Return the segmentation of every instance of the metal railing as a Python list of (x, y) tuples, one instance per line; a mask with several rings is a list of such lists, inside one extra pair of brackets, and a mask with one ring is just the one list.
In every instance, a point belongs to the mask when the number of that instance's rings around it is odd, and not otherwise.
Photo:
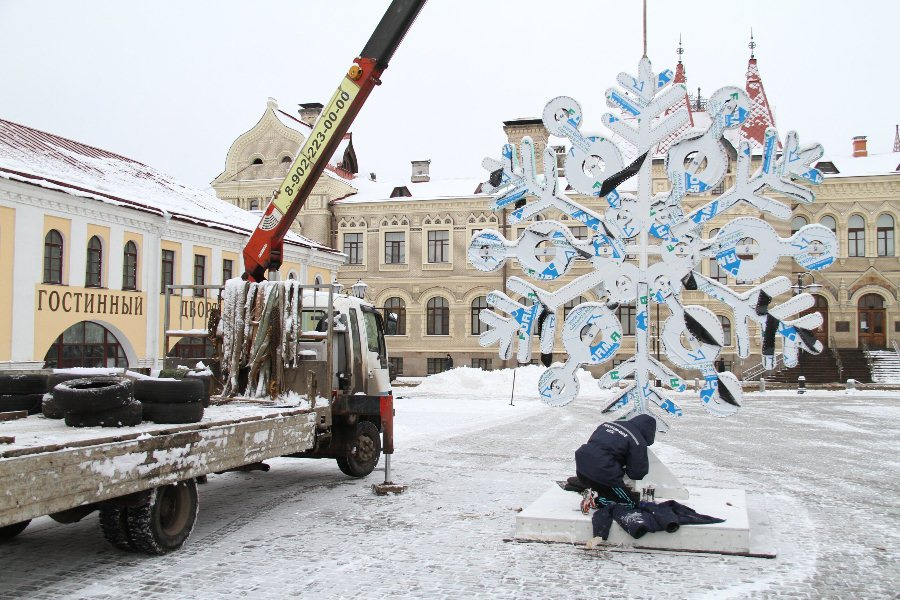
[(834, 337), (829, 335), (829, 349), (835, 361), (837, 367), (838, 375), (838, 381), (843, 381), (843, 367), (839, 352), (838, 352)]
[(763, 362), (760, 363), (744, 371), (741, 377), (742, 381), (753, 381), (767, 371), (774, 373), (781, 369), (783, 366), (783, 357), (780, 355), (775, 358), (772, 369), (766, 369)]
[(867, 342), (861, 342), (860, 345), (864, 353), (870, 375), (870, 377), (873, 372), (873, 368), (874, 362), (871, 353), (870, 348)]
[(893, 347), (898, 358), (899, 360), (900, 358), (900, 343), (899, 345), (896, 339), (892, 339), (891, 341), (892, 347)]

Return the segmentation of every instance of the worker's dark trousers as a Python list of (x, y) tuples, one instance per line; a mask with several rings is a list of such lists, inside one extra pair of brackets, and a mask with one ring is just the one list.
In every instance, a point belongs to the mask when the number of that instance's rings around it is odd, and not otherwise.
[(599, 495), (597, 501), (602, 504), (606, 504), (612, 502), (634, 507), (638, 504), (640, 497), (636, 492), (632, 492), (622, 486), (608, 486), (594, 481), (584, 476), (583, 474), (576, 472), (577, 477)]

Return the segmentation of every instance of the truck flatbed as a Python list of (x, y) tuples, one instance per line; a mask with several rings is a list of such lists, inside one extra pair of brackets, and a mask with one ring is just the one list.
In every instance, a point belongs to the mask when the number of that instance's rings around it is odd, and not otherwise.
[(72, 428), (62, 422), (37, 415), (22, 419), (0, 422), (0, 436), (14, 436), (15, 442), (0, 446), (0, 527), (44, 515), (56, 513), (261, 461), (269, 458), (308, 451), (315, 445), (317, 426), (326, 407), (294, 406), (268, 406), (250, 403), (233, 402), (207, 408), (201, 422), (189, 424), (163, 425), (147, 422), (131, 427), (107, 428)]

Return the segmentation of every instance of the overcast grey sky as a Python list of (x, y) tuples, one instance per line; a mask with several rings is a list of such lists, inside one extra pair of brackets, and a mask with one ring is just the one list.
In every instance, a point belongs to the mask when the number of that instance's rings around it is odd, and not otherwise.
[[(217, 0), (101, 1), (0, 0), (0, 118), (59, 134), (140, 160), (202, 189), (222, 170), (230, 142), (257, 122), (270, 95), (288, 112), (302, 102), (326, 102), (389, 4), (389, 0)], [(409, 160), (431, 158), (434, 177), (481, 177), (481, 157), (498, 154), (503, 141), (502, 120), (539, 116), (546, 102), (559, 94), (577, 98), (585, 112), (585, 129), (596, 129), (606, 109), (602, 94), (620, 71), (635, 72), (642, 51), (640, 0), (429, 0), (352, 128), (362, 171), (378, 173), (379, 179), (409, 177)], [(750, 27), (755, 31), (760, 72), (780, 130), (797, 129), (801, 142), (821, 141), (829, 155), (849, 155), (852, 135), (868, 135), (870, 153), (890, 152), (900, 109), (897, 33), (900, 3), (893, 0), (759, 0), (748, 2), (649, 0), (648, 53), (656, 70), (675, 67), (679, 32), (684, 40), (684, 61), (692, 94), (699, 85), (706, 97), (721, 85), (744, 85)]]

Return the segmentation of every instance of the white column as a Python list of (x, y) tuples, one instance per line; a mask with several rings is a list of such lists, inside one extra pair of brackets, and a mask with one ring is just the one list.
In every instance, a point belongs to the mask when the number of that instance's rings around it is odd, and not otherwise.
[(106, 286), (111, 290), (122, 290), (122, 284), (123, 265), (124, 255), (124, 229), (120, 226), (112, 226), (110, 229), (110, 236), (105, 249), (105, 256), (104, 258), (107, 262), (107, 277)]
[(36, 287), (43, 279), (43, 211), (28, 206), (17, 205), (15, 215), (15, 250), (12, 259), (13, 279), (15, 283), (13, 287), (12, 327), (11, 332), (12, 337), (11, 360), (15, 362), (26, 362), (36, 360), (41, 361), (44, 356), (34, 357), (35, 322), (37, 306), (35, 297)]
[(64, 252), (67, 258), (68, 266), (68, 277), (63, 282), (74, 287), (84, 287), (85, 283), (86, 267), (87, 239), (87, 222), (84, 218), (78, 217), (73, 217), (71, 221), (70, 230), (70, 239), (64, 240)]
[(175, 284), (189, 285), (193, 284), (194, 250), (192, 244), (183, 242), (181, 248), (182, 248), (181, 267), (181, 281), (176, 281)]
[(213, 245), (211, 251), (211, 264), (207, 266), (209, 274), (207, 278), (207, 283), (215, 285), (220, 285), (224, 283), (222, 279), (222, 267), (223, 263), (221, 247)]
[(145, 234), (143, 246), (143, 256), (139, 257), (142, 267), (141, 271), (142, 275), (141, 289), (145, 291), (147, 300), (145, 309), (146, 327), (146, 340), (145, 357), (148, 362), (152, 360), (153, 367), (158, 368), (157, 360), (161, 354), (159, 334), (159, 328), (161, 308), (161, 238), (157, 229)]

